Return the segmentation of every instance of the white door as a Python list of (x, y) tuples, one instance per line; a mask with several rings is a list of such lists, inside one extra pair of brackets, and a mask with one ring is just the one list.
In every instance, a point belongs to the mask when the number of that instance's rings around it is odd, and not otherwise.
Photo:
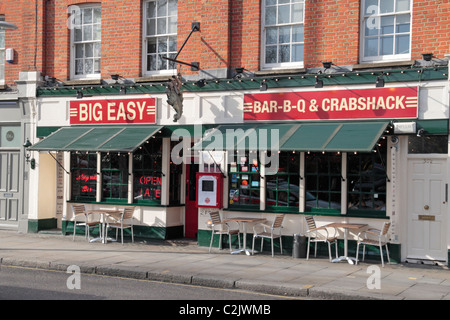
[(446, 239), (447, 213), (447, 188), (446, 184), (447, 178), (446, 161), (441, 159), (408, 159), (408, 222), (407, 259), (415, 259), (437, 261), (446, 261), (447, 251)]
[(19, 163), (20, 165), (19, 156), (20, 156), (19, 152), (0, 152), (0, 226), (17, 226), (18, 220), (20, 201), (20, 194)]

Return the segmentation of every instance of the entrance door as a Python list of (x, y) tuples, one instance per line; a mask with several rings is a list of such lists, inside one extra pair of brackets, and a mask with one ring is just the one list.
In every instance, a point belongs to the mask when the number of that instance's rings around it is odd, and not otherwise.
[(408, 245), (407, 259), (413, 259), (437, 261), (446, 261), (447, 250), (446, 239), (447, 217), (446, 219), (447, 207), (446, 183), (447, 179), (446, 161), (441, 159), (409, 159), (408, 164)]
[(198, 231), (198, 210), (197, 203), (196, 180), (196, 173), (198, 172), (199, 168), (198, 164), (186, 164), (186, 189), (185, 212), (185, 237), (190, 238), (196, 238)]
[(19, 193), (20, 187), (20, 181), (19, 176), (20, 172), (19, 163), (19, 152), (0, 152), (0, 225), (14, 227), (18, 226), (19, 209), (20, 199)]

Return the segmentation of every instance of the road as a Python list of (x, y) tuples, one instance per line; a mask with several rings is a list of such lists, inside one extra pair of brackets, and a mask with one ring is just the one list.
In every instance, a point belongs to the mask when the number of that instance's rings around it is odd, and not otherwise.
[(0, 300), (188, 300), (265, 300), (292, 299), (286, 297), (255, 293), (238, 290), (211, 288), (143, 280), (77, 273), (77, 269), (71, 272), (55, 271), (20, 267), (0, 266)]

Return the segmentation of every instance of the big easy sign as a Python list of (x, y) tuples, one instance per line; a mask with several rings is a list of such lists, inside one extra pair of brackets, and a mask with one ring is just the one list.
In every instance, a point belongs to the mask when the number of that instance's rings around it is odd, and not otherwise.
[(156, 98), (143, 98), (141, 99), (125, 99), (103, 100), (94, 100), (70, 101), (70, 124), (141, 124), (156, 123)]
[(400, 87), (398, 88), (387, 88), (319, 91), (244, 94), (244, 121), (315, 120), (365, 119), (388, 118), (418, 118), (418, 87)]

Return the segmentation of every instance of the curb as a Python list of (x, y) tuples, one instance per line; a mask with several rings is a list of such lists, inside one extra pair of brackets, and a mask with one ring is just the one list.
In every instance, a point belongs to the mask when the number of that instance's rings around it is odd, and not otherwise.
[[(369, 293), (361, 293), (330, 288), (324, 288), (308, 285), (288, 284), (290, 283), (282, 284), (278, 282), (270, 281), (263, 283), (259, 280), (245, 279), (221, 278), (205, 275), (198, 274), (194, 275), (165, 272), (146, 271), (135, 267), (123, 267), (119, 268), (112, 266), (103, 266), (79, 265), (81, 273), (94, 275), (120, 277), (132, 279), (154, 281), (226, 289), (236, 289), (282, 296), (300, 297), (314, 299), (339, 300), (402, 300), (403, 298), (389, 295)], [(21, 260), (10, 258), (0, 258), (0, 265), (31, 268), (35, 269), (66, 272), (68, 268), (71, 264), (65, 263), (58, 263), (35, 260)]]

